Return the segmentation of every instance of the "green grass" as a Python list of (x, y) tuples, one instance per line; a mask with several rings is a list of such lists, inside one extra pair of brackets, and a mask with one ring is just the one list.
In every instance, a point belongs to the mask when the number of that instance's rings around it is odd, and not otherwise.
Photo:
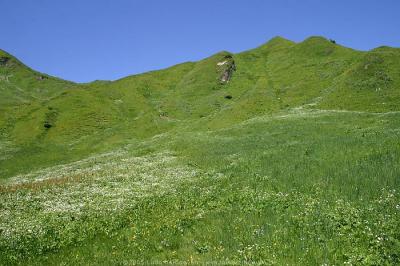
[[(35, 79), (36, 73), (15, 60), (15, 65), (0, 66), (1, 73), (19, 72), (21, 80), (0, 81), (0, 86), (8, 86), (6, 90), (0, 90), (1, 96), (14, 95), (0, 110), (0, 264), (65, 265), (89, 265), (93, 264), (122, 265), (157, 263), (277, 264), (304, 265), (338, 264), (395, 265), (400, 263), (400, 174), (399, 49), (383, 47), (367, 52), (356, 51), (331, 43), (322, 37), (312, 37), (298, 44), (278, 37), (255, 49), (233, 55), (237, 69), (230, 83), (223, 85), (218, 81), (220, 74), (217, 65), (229, 52), (222, 52), (198, 62), (189, 62), (163, 70), (129, 77), (117, 81), (75, 84), (53, 78)], [(40, 91), (40, 99), (26, 96), (37, 92), (31, 87), (43, 83), (55, 90)], [(24, 92), (23, 97), (11, 87), (18, 85)]]

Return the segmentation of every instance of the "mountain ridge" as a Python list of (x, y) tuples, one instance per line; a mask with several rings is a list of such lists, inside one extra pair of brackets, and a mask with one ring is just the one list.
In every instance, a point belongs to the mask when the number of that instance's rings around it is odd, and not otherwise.
[[(67, 80), (60, 77), (55, 76), (39, 72), (28, 66), (22, 63), (18, 58), (6, 51), (0, 48), (0, 56), (4, 55), (8, 56), (17, 61), (22, 65), (36, 72), (55, 78), (73, 83), (80, 84), (85, 85), (83, 84), (88, 84), (99, 81), (112, 82), (129, 77), (143, 74), (156, 71), (160, 71), (166, 69), (179, 65), (189, 63), (193, 63), (197, 61), (187, 61), (169, 66), (165, 68), (150, 70), (149, 71), (132, 74), (119, 78), (113, 80), (103, 79), (96, 79), (92, 81), (84, 82), (76, 82), (71, 80)], [(236, 54), (244, 53), (251, 50), (260, 48), (265, 47), (278, 45), (283, 43), (290, 44), (294, 45), (312, 41), (313, 40), (317, 40), (322, 41), (327, 43), (331, 41), (324, 36), (316, 35), (305, 38), (302, 42), (296, 42), (279, 35), (270, 39), (264, 43), (254, 48), (250, 48), (250, 49), (235, 53)], [(340, 45), (341, 44), (335, 44), (348, 49), (360, 52), (370, 52), (376, 50), (399, 50), (400, 48), (391, 46), (383, 45), (367, 50), (360, 50)], [(216, 56), (217, 54), (226, 52), (231, 53), (223, 50), (213, 54), (208, 57)]]
[[(356, 111), (383, 112), (400, 110), (400, 75), (399, 71), (400, 49), (383, 47), (364, 52), (344, 47), (318, 36), (313, 36), (299, 43), (276, 37), (256, 48), (238, 53), (223, 51), (196, 62), (186, 62), (163, 69), (129, 76), (113, 81), (96, 81), (88, 83), (74, 83), (37, 72), (25, 66), (12, 56), (3, 51), (3, 56), (9, 56), (18, 64), (0, 66), (0, 130), (3, 142), (12, 143), (15, 151), (11, 157), (23, 164), (31, 164), (25, 155), (34, 156), (46, 166), (60, 160), (75, 160), (98, 150), (105, 150), (125, 142), (129, 138), (143, 139), (189, 124), (200, 130), (220, 129), (251, 118), (304, 106), (320, 109), (339, 109)], [(226, 56), (231, 56), (236, 68), (229, 82), (220, 83), (221, 70), (218, 64), (224, 62)], [(0, 175), (8, 176), (19, 172), (14, 160), (0, 160), (0, 168), (5, 169)]]

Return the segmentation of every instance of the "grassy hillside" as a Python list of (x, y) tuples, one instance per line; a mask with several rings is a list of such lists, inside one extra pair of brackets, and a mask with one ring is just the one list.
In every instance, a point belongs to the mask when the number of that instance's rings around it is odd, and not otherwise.
[(0, 175), (6, 177), (35, 168), (78, 159), (100, 150), (105, 151), (124, 142), (127, 137), (144, 138), (158, 134), (183, 124), (198, 124), (201, 129), (222, 128), (259, 115), (270, 114), (283, 110), (308, 105), (324, 109), (340, 109), (379, 112), (399, 110), (399, 69), (398, 65), (400, 53), (398, 49), (383, 47), (367, 52), (355, 51), (332, 43), (321, 37), (312, 37), (298, 44), (278, 37), (255, 49), (232, 56), (238, 69), (228, 84), (219, 83), (220, 75), (217, 64), (223, 61), (228, 52), (222, 52), (198, 62), (181, 64), (167, 69), (129, 77), (112, 82), (96, 82), (85, 84), (74, 84), (32, 71), (13, 57), (3, 52), (0, 57), (9, 59), (1, 68), (1, 105), (0, 124), (3, 142), (11, 143), (13, 152), (8, 152), (9, 160), (0, 162)]
[[(76, 84), (33, 71), (5, 52), (0, 52), (0, 264), (60, 264), (140, 264), (153, 262), (188, 263), (212, 262), (230, 264), (247, 263), (276, 264), (368, 264), (375, 265), (400, 263), (400, 196), (397, 191), (400, 184), (400, 48), (380, 47), (367, 52), (357, 51), (341, 46), (321, 37), (311, 37), (298, 44), (277, 36), (258, 48), (237, 54), (223, 51), (198, 62), (188, 62), (165, 69), (127, 77), (119, 80)], [(230, 69), (232, 76), (229, 82), (222, 81), (222, 77)]]

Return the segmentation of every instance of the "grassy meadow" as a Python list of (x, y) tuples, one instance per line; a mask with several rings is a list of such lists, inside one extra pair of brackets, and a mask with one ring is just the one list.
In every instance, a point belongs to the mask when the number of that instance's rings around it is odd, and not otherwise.
[[(14, 97), (0, 106), (0, 265), (125, 265), (168, 264), (193, 265), (200, 264), (223, 265), (253, 264), (260, 265), (400, 265), (400, 81), (398, 49), (383, 47), (367, 52), (355, 51), (332, 43), (320, 37), (311, 37), (299, 44), (278, 37), (254, 50), (233, 55), (237, 69), (229, 83), (220, 85), (215, 67), (229, 52), (223, 52), (198, 62), (189, 62), (166, 69), (125, 78), (117, 81), (77, 84), (48, 77), (27, 68), (18, 61), (0, 68), (0, 75), (10, 77), (0, 80), (0, 92)], [(13, 86), (19, 86), (18, 95), (13, 92)]]

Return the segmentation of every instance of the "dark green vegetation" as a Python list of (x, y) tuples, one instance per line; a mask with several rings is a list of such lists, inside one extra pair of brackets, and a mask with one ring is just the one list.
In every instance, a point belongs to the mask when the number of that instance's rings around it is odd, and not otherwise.
[[(198, 62), (189, 62), (166, 69), (128, 77), (117, 81), (77, 84), (61, 80), (30, 70), (10, 55), (0, 51), (0, 175), (5, 183), (0, 186), (0, 262), (9, 263), (58, 264), (142, 264), (148, 262), (300, 264), (339, 264), (343, 263), (379, 265), (400, 263), (400, 90), (400, 49), (381, 47), (364, 53), (343, 47), (321, 37), (312, 37), (301, 43), (295, 43), (278, 37), (255, 49), (237, 54), (222, 52)], [(232, 69), (230, 82), (220, 82), (226, 69)]]

